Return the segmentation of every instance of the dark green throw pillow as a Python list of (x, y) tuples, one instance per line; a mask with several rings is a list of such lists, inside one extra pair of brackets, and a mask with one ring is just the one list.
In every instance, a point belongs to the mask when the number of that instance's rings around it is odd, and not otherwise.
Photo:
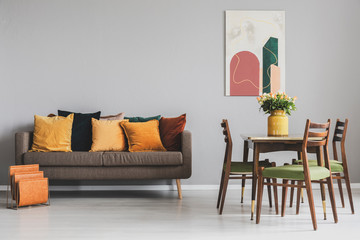
[[(71, 143), (71, 147), (72, 151), (88, 151), (91, 149), (92, 141), (92, 129), (91, 118), (95, 118), (95, 119), (99, 120), (101, 112), (99, 110), (98, 112), (85, 114), (79, 113), (74, 113), (74, 117), (72, 130)], [(66, 117), (67, 116), (73, 112), (58, 110), (58, 115)]]
[(123, 119), (128, 119), (130, 123), (131, 122), (146, 122), (154, 119), (159, 120), (161, 119), (161, 115), (156, 115), (158, 116), (148, 117), (147, 118), (141, 117), (126, 117)]

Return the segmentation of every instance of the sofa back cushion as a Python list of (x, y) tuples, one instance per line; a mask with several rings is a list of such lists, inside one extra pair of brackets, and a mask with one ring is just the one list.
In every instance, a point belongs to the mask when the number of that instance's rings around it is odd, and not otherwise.
[[(74, 118), (72, 130), (71, 145), (72, 152), (73, 151), (88, 151), (91, 149), (92, 141), (92, 133), (91, 118), (95, 118), (95, 119), (99, 120), (101, 112), (99, 110), (98, 112), (85, 114), (79, 113), (74, 113)], [(65, 116), (65, 117), (72, 113), (73, 112), (58, 110), (58, 115), (61, 116)]]
[(123, 130), (120, 124), (123, 121), (128, 122), (128, 120), (106, 120), (108, 121), (101, 120), (97, 120), (92, 117), (92, 144), (90, 152), (109, 151), (124, 151), (127, 149), (126, 138)]
[(57, 116), (53, 117), (46, 117), (35, 115), (34, 118), (34, 129), (33, 142), (32, 146), (31, 151), (40, 152), (60, 151), (65, 152), (71, 152), (71, 143), (72, 129), (74, 114), (71, 114), (66, 117)]
[(146, 122), (121, 122), (120, 124), (124, 130), (125, 134), (127, 138), (130, 152), (145, 152), (162, 151), (166, 151), (162, 144), (160, 137), (159, 128), (159, 120), (151, 120)]

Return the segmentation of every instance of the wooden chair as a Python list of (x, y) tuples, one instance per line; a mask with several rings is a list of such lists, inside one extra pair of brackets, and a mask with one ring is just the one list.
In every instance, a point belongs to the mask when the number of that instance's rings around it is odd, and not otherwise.
[[(345, 180), (349, 200), (352, 213), (354, 215), (354, 208), (351, 189), (350, 183), (350, 179), (348, 171), (347, 160), (345, 150), (345, 141), (348, 123), (348, 119), (345, 119), (345, 122), (341, 122), (338, 118), (335, 127), (334, 134), (332, 142), (334, 159), (330, 160), (330, 164), (333, 177), (332, 178), (338, 182), (338, 187), (342, 205), (344, 209), (345, 205), (342, 187), (342, 180)], [(337, 143), (340, 142), (341, 154), (341, 161), (339, 161), (337, 150)], [(317, 160), (309, 160), (309, 165), (317, 165)], [(292, 206), (293, 194), (293, 190), (292, 188), (290, 202), (290, 207)], [(293, 163), (298, 164), (302, 162), (298, 160)], [(299, 200), (297, 198), (297, 203)]]
[[(286, 165), (278, 167), (264, 168), (259, 168), (258, 181), (257, 206), (256, 213), (256, 223), (260, 223), (261, 206), (262, 202), (263, 188), (264, 185), (283, 186), (282, 197), (282, 203), (281, 216), (284, 216), (287, 191), (287, 187), (306, 188), (307, 192), (311, 215), (314, 230), (317, 230), (317, 224), (311, 182), (323, 183), (327, 183), (330, 197), (334, 220), (336, 224), (338, 221), (335, 202), (331, 169), (329, 158), (328, 147), (330, 120), (325, 124), (314, 123), (307, 119), (301, 152), (303, 165)], [(312, 148), (323, 149), (325, 157), (325, 167), (316, 165), (311, 166), (308, 161), (307, 152), (308, 147)], [(269, 178), (279, 178), (284, 180), (282, 184), (264, 182), (264, 180)], [(290, 180), (295, 180), (299, 183), (296, 185), (289, 183)], [(326, 129), (323, 131), (314, 132), (313, 129), (319, 130), (320, 129)], [(316, 140), (309, 140), (309, 138), (316, 138)]]
[[(220, 206), (219, 214), (221, 215), (223, 211), (226, 194), (229, 179), (243, 179), (242, 183), (241, 202), (243, 202), (244, 189), (245, 185), (245, 179), (252, 179), (253, 166), (253, 162), (238, 162), (232, 161), (232, 146), (233, 146), (229, 127), (228, 122), (225, 118), (221, 123), (221, 127), (223, 127), (223, 133), (225, 137), (226, 148), (220, 185), (217, 204), (218, 210)], [(259, 161), (259, 166), (264, 167), (272, 167), (276, 166), (275, 163), (270, 163), (269, 160)], [(278, 188), (274, 187), (274, 193), (276, 213), (278, 214), (278, 206), (277, 189)], [(271, 189), (272, 188), (268, 187), (268, 191), (269, 203), (270, 207), (272, 207), (271, 195)]]

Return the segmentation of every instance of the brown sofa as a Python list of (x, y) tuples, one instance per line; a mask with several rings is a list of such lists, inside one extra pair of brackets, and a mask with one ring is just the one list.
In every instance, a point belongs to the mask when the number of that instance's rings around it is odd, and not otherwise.
[(42, 171), (44, 171), (44, 175), (51, 180), (109, 180), (132, 179), (176, 179), (178, 189), (179, 199), (181, 195), (180, 179), (186, 179), (191, 176), (192, 162), (192, 140), (190, 131), (186, 130), (182, 134), (181, 147), (181, 151), (155, 152), (137, 152), (133, 153), (127, 152), (29, 152), (32, 145), (32, 132), (20, 132), (15, 134), (15, 162), (17, 165), (26, 164), (39, 164)]

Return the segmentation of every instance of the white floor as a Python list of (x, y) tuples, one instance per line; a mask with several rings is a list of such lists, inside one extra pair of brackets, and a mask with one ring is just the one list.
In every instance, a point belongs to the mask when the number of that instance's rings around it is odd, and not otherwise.
[[(217, 190), (193, 190), (183, 191), (184, 200), (178, 200), (176, 191), (155, 191), (57, 192), (52, 192), (51, 207), (41, 206), (27, 207), (16, 210), (5, 209), (5, 193), (1, 191), (0, 206), (0, 239), (93, 239), (235, 239), (243, 239), (250, 236), (261, 239), (333, 239), (340, 238), (359, 239), (360, 223), (360, 189), (354, 189), (355, 215), (352, 215), (346, 197), (346, 208), (338, 207), (339, 223), (334, 224), (330, 206), (328, 201), (328, 220), (323, 220), (322, 210), (319, 190), (315, 190), (315, 201), (318, 223), (318, 231), (313, 231), (308, 205), (302, 203), (300, 215), (295, 215), (295, 208), (287, 208), (287, 215), (283, 218), (275, 215), (274, 210), (269, 208), (267, 198), (264, 198), (261, 222), (258, 226), (254, 221), (250, 221), (250, 190), (245, 191), (246, 197), (244, 205), (239, 202), (239, 190), (229, 190), (223, 215), (219, 216), (216, 208)], [(338, 196), (336, 204), (340, 205)]]

